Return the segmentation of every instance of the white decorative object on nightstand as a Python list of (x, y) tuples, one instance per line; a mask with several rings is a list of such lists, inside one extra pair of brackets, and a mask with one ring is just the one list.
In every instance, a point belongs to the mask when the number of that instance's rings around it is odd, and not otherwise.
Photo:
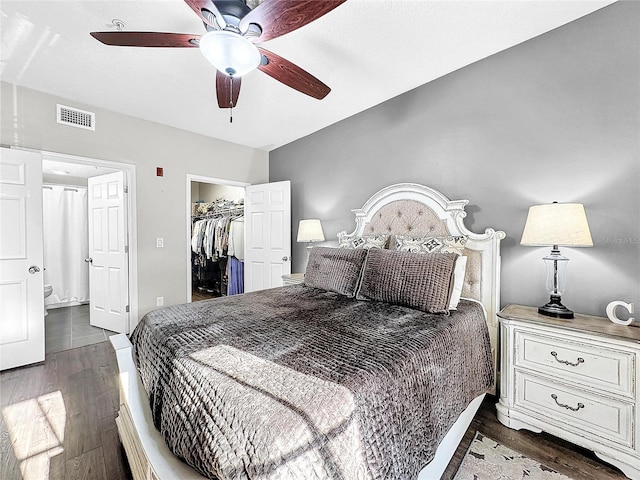
[(290, 274), (284, 275), (282, 276), (283, 286), (294, 285), (300, 284), (304, 282), (304, 273), (292, 273), (294, 274)]
[(501, 423), (513, 429), (526, 429), (536, 432), (544, 431), (594, 451), (603, 460), (621, 469), (629, 478), (640, 480), (640, 413), (639, 409), (640, 385), (640, 328), (612, 324), (607, 318), (576, 314), (574, 320), (561, 320), (538, 314), (535, 307), (509, 305), (500, 312), (501, 364), (500, 399), (497, 405), (497, 416)]
[(606, 309), (607, 317), (614, 323), (624, 325), (630, 325), (635, 319), (631, 316), (625, 320), (619, 319), (616, 314), (617, 307), (621, 307), (627, 310), (629, 314), (634, 314), (634, 304), (621, 301), (613, 301), (607, 305)]

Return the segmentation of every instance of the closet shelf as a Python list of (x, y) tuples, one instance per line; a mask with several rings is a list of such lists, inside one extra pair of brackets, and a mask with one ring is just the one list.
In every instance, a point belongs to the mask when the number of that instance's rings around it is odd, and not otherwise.
[[(244, 204), (219, 204), (215, 202), (210, 203), (194, 203), (192, 209), (192, 219), (204, 219), (231, 214), (232, 215), (243, 215), (244, 211)], [(202, 210), (204, 205), (205, 213), (199, 213), (198, 210)]]

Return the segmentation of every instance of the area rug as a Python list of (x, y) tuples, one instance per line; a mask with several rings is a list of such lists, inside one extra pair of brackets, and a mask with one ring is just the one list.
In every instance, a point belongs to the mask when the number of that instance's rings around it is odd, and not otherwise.
[(546, 466), (502, 445), (479, 432), (477, 432), (453, 480), (572, 480), (572, 479)]

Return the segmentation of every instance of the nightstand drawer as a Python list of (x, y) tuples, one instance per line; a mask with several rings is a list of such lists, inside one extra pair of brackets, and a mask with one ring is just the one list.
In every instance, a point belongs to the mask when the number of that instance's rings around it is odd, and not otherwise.
[(559, 376), (563, 378), (590, 388), (594, 388), (631, 397), (634, 396), (635, 356), (633, 352), (602, 346), (585, 340), (578, 341), (568, 340), (566, 335), (563, 337), (550, 335), (547, 331), (542, 336), (530, 331), (523, 331), (516, 329), (514, 333), (517, 352), (514, 365), (536, 371)]
[(537, 412), (545, 422), (550, 423), (581, 436), (587, 433), (589, 437), (598, 436), (625, 447), (633, 448), (633, 432), (634, 404), (602, 397), (588, 392), (557, 383), (531, 375), (525, 372), (516, 371), (516, 407), (520, 407), (532, 412)]

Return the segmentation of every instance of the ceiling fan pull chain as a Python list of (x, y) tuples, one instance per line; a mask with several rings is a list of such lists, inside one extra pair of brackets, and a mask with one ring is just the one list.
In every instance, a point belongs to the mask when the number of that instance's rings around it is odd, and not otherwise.
[(230, 123), (234, 122), (233, 121), (233, 76), (229, 76), (230, 82), (230, 87), (229, 91), (230, 97)]

